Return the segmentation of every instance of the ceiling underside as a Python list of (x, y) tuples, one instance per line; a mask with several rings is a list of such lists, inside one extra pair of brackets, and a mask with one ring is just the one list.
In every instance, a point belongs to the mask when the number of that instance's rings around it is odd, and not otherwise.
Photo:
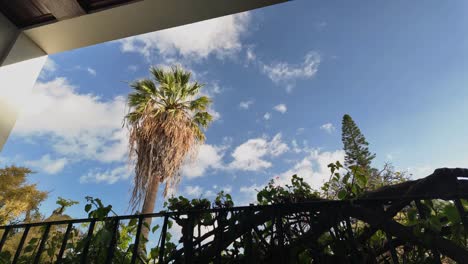
[(19, 28), (34, 27), (46, 23), (50, 23), (87, 14), (94, 12), (137, 1), (139, 0), (0, 0), (0, 12), (2, 13)]

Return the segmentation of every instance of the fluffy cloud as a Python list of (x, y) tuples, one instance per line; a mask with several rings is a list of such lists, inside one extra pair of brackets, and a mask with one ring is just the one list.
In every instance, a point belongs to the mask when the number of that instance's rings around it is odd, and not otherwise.
[(158, 52), (165, 57), (173, 57), (179, 55), (185, 58), (194, 59), (202, 59), (207, 57), (212, 54), (219, 57), (231, 56), (242, 49), (241, 36), (247, 30), (250, 19), (249, 13), (242, 13), (213, 19), (152, 33), (141, 35), (120, 40), (121, 48), (122, 52), (138, 52), (150, 60)]
[(267, 138), (259, 138), (251, 139), (242, 144), (236, 148), (232, 154), (234, 160), (229, 164), (229, 168), (232, 169), (248, 171), (259, 171), (268, 168), (272, 166), (271, 162), (265, 160), (265, 157), (271, 156), (274, 157), (278, 156), (284, 153), (289, 150), (288, 144), (283, 143), (281, 139), (281, 134), (276, 134), (270, 142)]
[(255, 203), (257, 200), (257, 193), (264, 188), (264, 185), (260, 185), (254, 184), (255, 185), (247, 186), (241, 186), (239, 190), (243, 197), (237, 201), (236, 200), (236, 204), (240, 206), (252, 203)]
[(246, 109), (245, 110), (249, 109), (252, 104), (253, 106), (254, 101), (253, 100), (250, 100), (246, 101), (242, 101), (239, 103), (239, 107), (242, 109)]
[[(330, 175), (328, 164), (338, 161), (343, 163), (345, 154), (343, 150), (339, 150), (331, 152), (322, 152), (318, 150), (313, 150), (308, 153), (306, 157), (294, 164), (292, 168), (275, 176), (275, 183), (283, 186), (291, 183), (292, 175), (296, 174), (304, 179), (304, 181), (311, 185), (311, 188), (318, 189), (322, 186), (324, 182), (328, 180)], [(257, 192), (263, 188), (267, 183), (262, 184), (256, 184), (249, 186), (241, 186), (240, 191), (244, 196), (243, 203), (255, 202)]]
[(80, 159), (91, 159), (106, 162), (121, 161), (125, 158), (127, 151), (126, 144), (127, 136), (125, 131), (122, 127), (122, 119), (125, 113), (125, 98), (120, 96), (114, 98), (110, 100), (104, 100), (92, 94), (81, 94), (64, 78), (57, 78), (48, 82), (38, 82), (34, 88), (30, 97), (24, 99), (27, 101), (14, 129), (13, 135), (23, 137), (38, 139), (42, 136), (47, 136), (56, 152), (64, 156)]
[(263, 118), (266, 120), (270, 120), (271, 118), (271, 114), (268, 112), (264, 114)]
[(223, 168), (222, 157), (223, 157), (225, 148), (224, 147), (220, 147), (204, 144), (199, 147), (197, 156), (193, 161), (189, 161), (184, 164), (181, 170), (182, 175), (188, 178), (192, 178), (201, 177), (205, 175), (208, 169), (218, 169)]
[(284, 104), (279, 104), (275, 106), (274, 109), (275, 110), (283, 114), (286, 113), (287, 109), (286, 105)]
[(63, 170), (68, 161), (66, 158), (54, 159), (52, 159), (49, 154), (42, 156), (39, 160), (27, 161), (24, 163), (27, 165), (49, 174), (54, 174), (58, 173)]
[(315, 52), (308, 52), (304, 58), (303, 63), (299, 64), (291, 64), (284, 62), (275, 63), (269, 64), (263, 64), (262, 70), (273, 82), (278, 83), (288, 82), (294, 80), (302, 78), (302, 79), (306, 79), (311, 78), (315, 76), (318, 70), (321, 60), (320, 55)]
[(330, 134), (334, 132), (336, 129), (336, 127), (331, 123), (327, 123), (322, 125), (321, 124), (320, 129)]
[(123, 165), (115, 168), (103, 171), (92, 171), (87, 174), (80, 177), (80, 183), (105, 183), (112, 184), (117, 182), (117, 181), (129, 179), (132, 175), (132, 170), (129, 166), (125, 165)]
[(301, 177), (314, 188), (317, 189), (321, 187), (325, 181), (329, 180), (330, 173), (328, 165), (337, 161), (344, 162), (344, 158), (345, 154), (343, 150), (339, 150), (332, 152), (321, 152), (318, 150), (312, 150), (305, 158), (295, 164), (291, 169), (279, 174), (277, 179), (277, 183), (281, 185), (289, 184), (293, 175), (296, 174)]

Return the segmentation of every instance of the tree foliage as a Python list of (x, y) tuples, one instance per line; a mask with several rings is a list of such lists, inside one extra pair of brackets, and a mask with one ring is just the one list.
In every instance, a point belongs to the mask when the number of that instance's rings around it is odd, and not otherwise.
[(361, 131), (349, 114), (343, 115), (342, 126), (342, 136), (343, 148), (345, 152), (345, 166), (349, 168), (356, 166), (365, 171), (370, 171), (371, 167), (371, 161), (375, 158), (375, 154), (372, 154), (369, 150), (368, 143), (365, 138)]
[[(36, 184), (29, 184), (27, 181), (27, 177), (33, 172), (29, 169), (24, 167), (8, 166), (7, 167), (0, 169), (0, 225), (4, 225), (9, 223), (21, 221), (19, 220), (30, 221), (38, 212), (38, 208), (41, 202), (47, 198), (48, 193), (43, 191), (38, 190)], [(23, 220), (19, 218), (23, 216)]]

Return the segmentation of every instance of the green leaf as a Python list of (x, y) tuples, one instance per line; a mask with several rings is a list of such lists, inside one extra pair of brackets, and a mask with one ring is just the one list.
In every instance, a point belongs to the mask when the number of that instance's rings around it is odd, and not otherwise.
[(442, 225), (439, 219), (439, 217), (435, 216), (431, 216), (429, 219), (429, 221), (430, 227), (438, 232), (440, 232), (442, 228)]
[(365, 174), (363, 174), (359, 173), (355, 175), (357, 184), (361, 187), (364, 188), (367, 184), (367, 178)]
[(137, 220), (138, 219), (134, 218), (130, 220), (128, 224), (129, 227), (135, 226), (137, 222)]
[(85, 211), (88, 212), (91, 210), (92, 206), (91, 204), (87, 204), (85, 207)]
[(160, 226), (159, 225), (155, 225), (152, 229), (152, 233), (153, 233), (158, 230)]
[(407, 212), (409, 222), (412, 223), (414, 223), (416, 220), (417, 210), (414, 208), (410, 208)]
[(348, 193), (344, 190), (340, 190), (338, 193), (338, 199), (343, 200), (346, 198), (347, 194)]
[(443, 212), (451, 223), (459, 223), (460, 221), (460, 216), (455, 206), (451, 205), (448, 205), (444, 207)]

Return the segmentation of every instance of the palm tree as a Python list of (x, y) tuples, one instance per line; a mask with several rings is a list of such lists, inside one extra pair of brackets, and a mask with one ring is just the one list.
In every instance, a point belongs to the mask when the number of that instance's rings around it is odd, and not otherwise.
[[(212, 120), (212, 116), (207, 111), (211, 99), (206, 96), (200, 96), (200, 91), (203, 85), (197, 82), (190, 82), (191, 73), (177, 66), (167, 70), (152, 67), (150, 71), (154, 80), (146, 79), (136, 81), (130, 85), (133, 91), (128, 97), (129, 112), (125, 117), (124, 123), (129, 127), (129, 147), (131, 158), (135, 159), (135, 168), (134, 185), (130, 204), (133, 211), (137, 211), (142, 203), (141, 214), (150, 213), (154, 211), (159, 185), (165, 183), (164, 197), (168, 194), (169, 190), (176, 186), (180, 180), (180, 169), (184, 160), (193, 156), (197, 147), (206, 139), (203, 132)], [(142, 237), (147, 239), (152, 218), (148, 218), (142, 232)]]

